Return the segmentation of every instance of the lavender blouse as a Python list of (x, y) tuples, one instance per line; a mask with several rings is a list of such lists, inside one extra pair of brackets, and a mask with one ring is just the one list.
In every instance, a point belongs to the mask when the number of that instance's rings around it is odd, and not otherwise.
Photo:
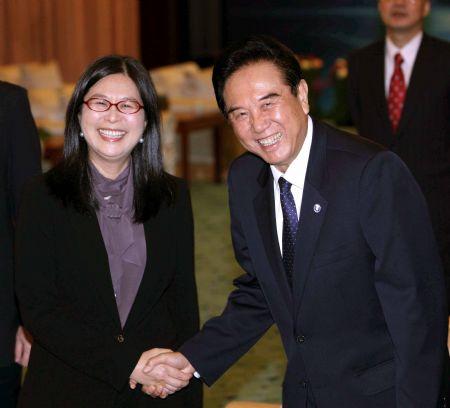
[(122, 327), (124, 326), (138, 291), (145, 269), (147, 256), (145, 235), (143, 224), (137, 224), (133, 222), (133, 195), (134, 191), (132, 171), (130, 165), (124, 170), (119, 175), (114, 181), (105, 177), (91, 164), (91, 170), (94, 194), (98, 202), (99, 207), (96, 213), (108, 257), (111, 277), (118, 310)]

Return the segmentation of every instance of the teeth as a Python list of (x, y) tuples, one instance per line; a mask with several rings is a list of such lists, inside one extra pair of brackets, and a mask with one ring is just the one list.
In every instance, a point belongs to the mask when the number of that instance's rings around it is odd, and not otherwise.
[(125, 131), (108, 129), (99, 129), (99, 133), (103, 136), (105, 136), (111, 138), (118, 138), (122, 137), (125, 133)]
[(276, 143), (281, 139), (283, 133), (279, 132), (275, 134), (263, 139), (259, 139), (258, 142), (259, 143), (263, 146), (267, 147), (268, 146), (274, 145)]

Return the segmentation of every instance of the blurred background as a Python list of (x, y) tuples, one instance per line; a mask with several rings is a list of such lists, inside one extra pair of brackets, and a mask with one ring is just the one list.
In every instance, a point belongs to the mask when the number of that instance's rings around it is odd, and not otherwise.
[[(211, 67), (216, 57), (228, 42), (250, 35), (262, 33), (272, 35), (292, 48), (298, 55), (310, 89), (312, 114), (344, 127), (352, 126), (346, 105), (345, 82), (347, 73), (345, 58), (350, 51), (370, 43), (383, 35), (375, 0), (169, 0), (163, 2), (144, 0), (0, 0), (0, 79), (20, 84), (28, 89), (33, 113), (45, 143), (46, 155), (51, 163), (58, 160), (62, 138), (65, 107), (72, 92), (74, 83), (87, 65), (99, 56), (112, 53), (126, 54), (139, 58), (150, 71), (160, 96), (164, 127), (163, 140), (166, 168), (169, 172), (199, 179), (223, 179), (228, 162), (241, 151), (232, 139), (222, 135), (228, 131), (216, 109), (211, 82)], [(450, 0), (433, 0), (431, 14), (426, 21), (426, 32), (450, 40)]]

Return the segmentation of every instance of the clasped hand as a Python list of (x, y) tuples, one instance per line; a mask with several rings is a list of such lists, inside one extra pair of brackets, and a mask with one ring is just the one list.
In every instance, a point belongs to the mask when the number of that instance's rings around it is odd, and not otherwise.
[(137, 384), (142, 384), (142, 391), (153, 397), (165, 398), (169, 395), (187, 386), (195, 370), (189, 362), (181, 353), (166, 349), (155, 348), (144, 352), (140, 358), (130, 377), (129, 384), (132, 389), (136, 388)]

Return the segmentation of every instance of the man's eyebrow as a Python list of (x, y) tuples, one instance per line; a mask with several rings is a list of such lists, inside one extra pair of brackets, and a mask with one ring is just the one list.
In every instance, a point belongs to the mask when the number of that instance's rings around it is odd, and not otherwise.
[(236, 110), (241, 109), (238, 107), (232, 107), (226, 111), (227, 116)]
[(273, 92), (271, 93), (270, 93), (261, 97), (260, 99), (259, 97), (259, 101), (261, 101), (276, 97), (279, 97), (280, 95), (280, 94)]

